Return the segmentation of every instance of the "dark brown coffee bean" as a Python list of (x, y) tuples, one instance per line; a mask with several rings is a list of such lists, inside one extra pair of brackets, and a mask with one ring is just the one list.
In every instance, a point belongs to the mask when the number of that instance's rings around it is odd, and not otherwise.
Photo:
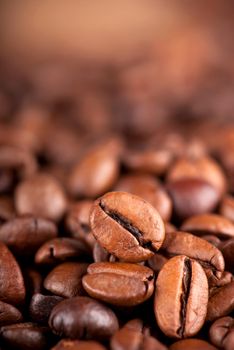
[(7, 303), (12, 304), (23, 304), (25, 297), (25, 287), (23, 277), (19, 266), (14, 257), (5, 244), (0, 242), (0, 300)]
[(38, 294), (34, 294), (31, 300), (29, 308), (30, 316), (32, 320), (38, 323), (42, 323), (47, 324), (48, 322), (49, 317), (52, 310), (57, 304), (63, 300), (63, 298), (58, 296), (50, 296), (44, 295), (37, 293)]
[(74, 258), (78, 258), (82, 256), (89, 255), (89, 248), (83, 241), (65, 237), (63, 238), (57, 238), (49, 240), (42, 245), (37, 252), (35, 256), (35, 262), (38, 264), (52, 264), (67, 260)]
[(0, 327), (11, 324), (22, 322), (23, 318), (22, 314), (21, 313), (18, 309), (11, 305), (0, 301)]
[(51, 349), (52, 350), (106, 350), (106, 348), (104, 346), (97, 342), (93, 341), (87, 341), (69, 340), (61, 340), (58, 344)]
[(216, 346), (225, 350), (233, 350), (234, 346), (234, 319), (231, 317), (224, 317), (215, 321), (212, 325), (209, 331), (210, 339), (212, 343)]
[(0, 169), (0, 193), (3, 194), (10, 191), (13, 188), (15, 179), (14, 173), (12, 170), (8, 169)]
[(11, 197), (5, 196), (1, 196), (0, 199), (0, 223), (12, 219), (15, 215), (14, 203)]
[(33, 268), (28, 268), (23, 271), (24, 272), (24, 276), (26, 288), (29, 296), (31, 296), (42, 291), (43, 285), (43, 280), (42, 276), (38, 271)]
[(33, 155), (29, 152), (13, 146), (1, 146), (0, 149), (0, 169), (8, 169), (14, 171), (16, 171), (19, 177), (24, 178), (34, 174), (37, 169), (37, 164), (35, 159)]
[(165, 236), (164, 226), (161, 218), (157, 211), (148, 203), (139, 197), (125, 192), (110, 192), (95, 201), (91, 214), (90, 221), (93, 234), (100, 244), (103, 247), (110, 253), (122, 260), (130, 262), (138, 262), (146, 260), (152, 256), (161, 246)]
[(56, 221), (60, 220), (65, 212), (66, 208), (66, 198), (63, 190), (57, 180), (48, 174), (44, 173), (39, 173), (20, 183), (16, 189), (15, 196), (15, 204), (18, 214), (30, 214), (52, 220)]
[(119, 329), (118, 321), (112, 310), (100, 303), (88, 297), (77, 297), (62, 301), (57, 305), (56, 305), (52, 311), (49, 321), (49, 325), (56, 334), (73, 339), (108, 339)]
[(167, 187), (168, 190), (173, 202), (173, 209), (175, 214), (178, 219), (183, 220), (191, 216), (212, 211), (217, 205), (219, 200), (220, 195), (217, 189), (205, 181), (201, 179), (196, 179), (185, 178), (170, 182)]
[(209, 298), (209, 300), (206, 319), (209, 321), (213, 321), (221, 317), (229, 315), (234, 309), (234, 281), (232, 281), (232, 282), (221, 287), (217, 289), (213, 295)]
[(155, 253), (153, 257), (152, 257), (148, 260), (148, 264), (149, 266), (154, 272), (159, 273), (159, 272), (162, 268), (164, 265), (168, 260), (166, 257), (159, 253)]
[(234, 238), (232, 238), (224, 242), (219, 245), (219, 249), (220, 249), (224, 257), (225, 263), (227, 270), (233, 273), (234, 273)]
[(157, 322), (162, 331), (168, 336), (178, 338), (186, 338), (195, 335), (201, 328), (205, 320), (207, 310), (208, 298), (208, 284), (206, 276), (200, 264), (193, 260), (192, 260), (185, 256), (178, 256), (169, 260), (163, 267), (158, 276), (156, 283), (155, 305), (154, 309)]
[(201, 235), (207, 234), (211, 234), (216, 235), (221, 238), (229, 238), (234, 237), (234, 224), (230, 221), (224, 217), (214, 214), (200, 214), (202, 215), (197, 215), (190, 218), (186, 220), (183, 224), (181, 228), (182, 230)]
[(93, 258), (94, 262), (115, 262), (117, 260), (114, 256), (109, 253), (96, 241), (96, 242), (93, 249)]
[(86, 272), (88, 264), (71, 262), (67, 262), (62, 264), (61, 264), (54, 268), (47, 276), (44, 281), (44, 287), (49, 291), (56, 295), (66, 298), (66, 297), (71, 298), (83, 294), (82, 281), (82, 277)]
[(233, 196), (227, 195), (226, 195), (221, 202), (219, 211), (221, 215), (225, 217), (231, 221), (234, 222), (234, 200)]
[(107, 142), (100, 145), (96, 146), (87, 153), (72, 170), (69, 176), (68, 181), (68, 188), (70, 193), (75, 197), (83, 197), (94, 198), (104, 193), (110, 189), (113, 185), (117, 179), (119, 172), (119, 159), (120, 145), (118, 140), (111, 140)]
[(200, 339), (184, 339), (179, 341), (178, 341), (170, 346), (169, 349), (170, 350), (218, 350), (217, 348), (205, 341)]
[(213, 187), (217, 189), (220, 195), (224, 193), (226, 189), (226, 180), (223, 172), (220, 166), (212, 159), (206, 156), (196, 157), (179, 158), (176, 162), (171, 168), (168, 174), (168, 181), (170, 182), (187, 178), (196, 179), (200, 179), (210, 183)]
[(57, 229), (56, 225), (52, 222), (45, 219), (28, 216), (29, 217), (21, 217), (12, 219), (4, 224), (0, 227), (0, 240), (6, 244), (14, 253), (21, 255), (32, 255), (44, 242), (57, 236)]
[(164, 189), (158, 183), (153, 176), (147, 175), (142, 175), (138, 174), (136, 175), (127, 175), (121, 178), (117, 184), (115, 188), (116, 191), (120, 191), (129, 192), (142, 198), (149, 202), (159, 213), (161, 217), (164, 221), (169, 221), (171, 217), (172, 209), (172, 202), (170, 198)]
[(11, 349), (20, 350), (44, 350), (48, 348), (49, 342), (49, 331), (48, 327), (40, 327), (35, 324), (31, 323), (21, 323), (7, 326), (1, 328), (0, 333), (0, 338), (2, 341), (4, 346)]
[(205, 240), (201, 238), (191, 234), (184, 232), (180, 231), (176, 231), (167, 234), (163, 243), (162, 248), (162, 253), (164, 253), (168, 256), (180, 255), (183, 254), (200, 262), (204, 268), (210, 270), (216, 277), (220, 278), (222, 273), (224, 270), (224, 260), (222, 254), (219, 249), (214, 246)]
[(152, 270), (144, 266), (137, 265), (126, 263), (119, 263), (102, 262), (89, 265), (87, 272), (89, 273), (82, 278), (83, 287), (90, 296), (108, 303), (121, 306), (133, 306), (141, 303), (150, 298), (154, 290), (154, 275)]

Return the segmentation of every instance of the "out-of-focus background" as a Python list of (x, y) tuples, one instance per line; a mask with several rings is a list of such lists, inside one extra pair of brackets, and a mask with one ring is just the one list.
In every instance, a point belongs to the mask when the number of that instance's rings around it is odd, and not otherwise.
[(166, 123), (191, 123), (197, 127), (206, 120), (222, 122), (232, 121), (234, 108), (234, 49), (233, 45), (234, 13), (234, 3), (230, 0), (167, 1), (163, 0), (120, 0), (116, 1), (100, 0), (46, 0), (42, 1), (20, 0), (1, 0), (0, 5), (0, 117), (4, 118), (14, 112), (20, 114), (22, 107), (35, 114), (35, 106), (49, 110), (76, 124), (80, 130), (92, 129), (96, 133), (101, 133), (107, 129), (120, 130), (138, 135), (147, 135)]

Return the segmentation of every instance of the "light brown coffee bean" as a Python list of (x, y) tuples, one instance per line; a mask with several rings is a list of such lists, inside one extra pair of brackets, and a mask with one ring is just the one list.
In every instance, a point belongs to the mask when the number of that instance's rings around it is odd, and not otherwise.
[(141, 303), (150, 298), (154, 290), (154, 275), (152, 270), (147, 267), (128, 263), (116, 263), (104, 262), (102, 263), (96, 263), (89, 265), (87, 272), (89, 273), (83, 277), (82, 282), (84, 288), (89, 295), (95, 298), (111, 304), (122, 306), (133, 306)]
[(205, 341), (200, 339), (184, 339), (179, 341), (178, 341), (173, 344), (169, 347), (169, 350), (218, 350), (217, 348)]
[(58, 344), (51, 349), (52, 350), (106, 350), (106, 348), (104, 346), (99, 343), (95, 341), (87, 341), (69, 340), (60, 340)]
[(106, 194), (102, 197), (95, 201), (90, 218), (91, 228), (93, 233), (99, 244), (116, 257), (125, 261), (132, 262), (138, 262), (146, 260), (152, 256), (161, 246), (165, 236), (164, 226), (161, 218), (157, 211), (148, 203), (139, 197), (125, 192), (111, 192)]
[(156, 283), (155, 304), (154, 309), (157, 322), (162, 331), (168, 336), (178, 338), (186, 338), (195, 335), (201, 328), (205, 320), (207, 310), (208, 298), (208, 284), (206, 276), (200, 264), (193, 260), (192, 260), (185, 256), (178, 256), (169, 260), (163, 267), (158, 276)]

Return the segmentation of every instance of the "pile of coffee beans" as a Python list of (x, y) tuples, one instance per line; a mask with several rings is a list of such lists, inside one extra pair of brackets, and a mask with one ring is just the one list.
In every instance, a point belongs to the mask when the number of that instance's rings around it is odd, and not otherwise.
[(0, 121), (0, 350), (66, 350), (197, 350), (234, 349), (234, 127), (214, 128), (206, 123), (200, 130), (200, 138), (191, 137), (192, 131), (183, 126), (175, 132), (168, 124), (150, 137), (141, 138), (127, 133), (114, 133), (110, 128), (100, 135), (81, 131), (71, 120), (57, 115), (55, 110), (35, 104), (29, 107), (24, 105)]

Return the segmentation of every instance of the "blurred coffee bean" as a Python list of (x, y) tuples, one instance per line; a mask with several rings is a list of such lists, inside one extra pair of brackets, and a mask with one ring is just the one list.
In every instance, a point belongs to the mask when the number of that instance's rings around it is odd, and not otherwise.
[(225, 350), (232, 350), (234, 346), (234, 321), (232, 317), (224, 317), (215, 321), (212, 325), (209, 331), (210, 339), (212, 343), (216, 346)]
[(225, 217), (231, 221), (234, 222), (234, 198), (232, 196), (228, 195), (226, 195), (222, 200), (220, 204), (220, 208), (219, 209), (220, 215), (224, 216)]
[(17, 308), (12, 305), (0, 301), (0, 325), (1, 327), (6, 325), (18, 323), (23, 321), (23, 317), (21, 313)]
[(206, 319), (209, 321), (213, 321), (221, 317), (229, 315), (234, 309), (234, 281), (231, 282), (217, 289), (213, 295), (209, 298), (209, 300)]
[(11, 197), (9, 196), (0, 196), (0, 223), (3, 222), (7, 221), (11, 219), (15, 216), (15, 212), (14, 203)]
[(96, 241), (96, 242), (93, 249), (93, 258), (94, 262), (111, 262), (118, 261), (118, 259), (113, 255), (112, 255), (106, 250)]
[(169, 347), (169, 350), (209, 350), (217, 350), (217, 348), (205, 341), (200, 339), (185, 339), (176, 342)]
[(233, 273), (234, 273), (234, 238), (232, 238), (224, 242), (219, 245), (219, 249), (220, 249), (224, 257), (225, 263), (227, 270)]
[(35, 294), (34, 294), (30, 302), (29, 310), (31, 319), (35, 322), (39, 323), (48, 324), (49, 317), (53, 308), (61, 301), (63, 300), (63, 298), (58, 296), (50, 295), (44, 295), (37, 293)]
[(87, 341), (69, 340), (61, 340), (58, 344), (51, 349), (52, 350), (106, 350), (106, 348), (104, 346), (97, 342), (93, 341)]

